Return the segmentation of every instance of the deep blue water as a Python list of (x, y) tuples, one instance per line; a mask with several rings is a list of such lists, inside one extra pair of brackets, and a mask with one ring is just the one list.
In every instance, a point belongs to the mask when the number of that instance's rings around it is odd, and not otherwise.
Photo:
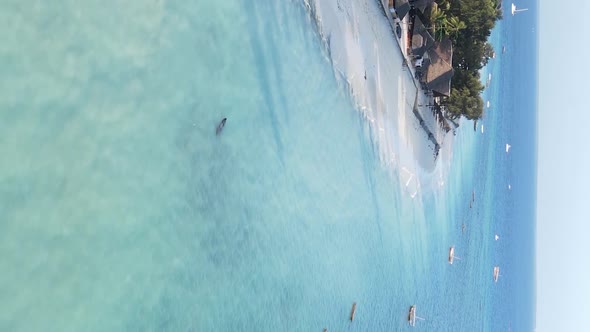
[[(471, 123), (465, 121), (455, 137), (451, 169), (443, 187), (428, 186), (413, 200), (398, 179), (399, 169), (387, 169), (380, 163), (365, 119), (353, 107), (349, 94), (336, 79), (305, 6), (299, 1), (228, 1), (220, 2), (200, 1), (165, 1), (137, 4), (112, 1), (62, 2), (61, 6), (40, 2), (32, 6), (16, 1), (1, 2), (0, 133), (0, 331), (310, 331), (377, 331), (409, 329), (405, 318), (410, 305), (415, 304), (422, 318), (415, 329), (424, 331), (531, 330), (534, 322), (534, 228), (536, 161), (536, 31), (536, 3), (518, 5), (532, 9), (516, 17), (506, 16), (492, 36), (498, 50), (505, 44), (508, 51), (491, 62), (492, 84), (484, 95), (492, 104), (484, 119), (485, 133), (473, 132)], [(451, 267), (446, 260), (451, 244), (460, 258)], [(222, 117), (229, 118), (223, 132), (217, 137), (214, 129)], [(496, 285), (492, 279), (493, 265), (500, 265), (502, 276)], [(347, 321), (352, 303), (359, 303), (354, 323)], [(509, 155), (504, 152), (505, 143), (513, 145)], [(477, 198), (469, 208), (473, 190)]]
[[(490, 68), (494, 78), (490, 89), (483, 94), (492, 100), (492, 106), (486, 115), (485, 123), (492, 122), (485, 128), (494, 131), (494, 139), (481, 142), (482, 150), (480, 165), (487, 168), (491, 178), (492, 194), (490, 198), (493, 203), (488, 208), (486, 215), (490, 223), (498, 223), (499, 232), (505, 234), (494, 258), (502, 268), (500, 295), (495, 301), (493, 330), (503, 330), (508, 320), (513, 331), (531, 331), (535, 325), (535, 258), (537, 151), (537, 97), (538, 31), (537, 27), (538, 13), (538, 3), (534, 1), (519, 1), (516, 7), (530, 10), (513, 16), (505, 12), (504, 18), (493, 33), (492, 40), (498, 51), (499, 57), (491, 62)], [(503, 153), (507, 142), (511, 145), (509, 154)], [(501, 47), (506, 46), (506, 54), (501, 54)], [(510, 8), (510, 2), (504, 2), (504, 8)], [(507, 184), (511, 184), (511, 190), (507, 190)]]

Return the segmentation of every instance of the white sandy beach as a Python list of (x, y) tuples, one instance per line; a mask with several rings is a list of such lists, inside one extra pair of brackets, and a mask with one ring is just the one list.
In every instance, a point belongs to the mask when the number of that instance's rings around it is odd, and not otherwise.
[(431, 101), (415, 84), (411, 70), (404, 62), (404, 57), (388, 20), (379, 4), (373, 0), (341, 0), (334, 2), (330, 1), (310, 0), (308, 4), (313, 17), (316, 21), (320, 35), (326, 45), (327, 55), (333, 66), (335, 74), (349, 91), (357, 108), (367, 120), (371, 137), (381, 162), (400, 176), (400, 182), (410, 196), (414, 197), (424, 185), (440, 186), (444, 184), (450, 161), (453, 133), (446, 133), (439, 127), (435, 118), (427, 107), (420, 107), (420, 114), (424, 120), (424, 124), (434, 134), (436, 141), (441, 143), (441, 149), (436, 162), (434, 156), (434, 143), (428, 139), (426, 131), (422, 129), (417, 118), (412, 111), (416, 101), (421, 105), (428, 105)]

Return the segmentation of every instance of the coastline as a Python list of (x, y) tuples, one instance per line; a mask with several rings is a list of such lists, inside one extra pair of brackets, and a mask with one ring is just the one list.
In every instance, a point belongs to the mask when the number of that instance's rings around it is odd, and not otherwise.
[[(423, 185), (424, 180), (436, 172), (442, 178), (448, 174), (448, 167), (452, 154), (453, 135), (442, 129), (429, 106), (433, 104), (432, 96), (427, 95), (415, 78), (415, 72), (404, 49), (405, 41), (396, 36), (393, 20), (381, 2), (344, 0), (336, 3), (313, 0), (307, 0), (305, 4), (316, 27), (325, 49), (327, 59), (331, 64), (336, 77), (350, 95), (354, 106), (368, 123), (370, 138), (374, 144), (377, 156), (383, 165), (399, 173), (400, 183), (404, 184), (408, 192), (413, 198)], [(407, 21), (402, 32), (402, 36), (407, 35)], [(444, 179), (439, 179), (437, 183), (444, 183)]]
[[(421, 127), (426, 133), (429, 139), (434, 145), (434, 154), (435, 160), (439, 155), (441, 146), (448, 131), (441, 130), (441, 125), (439, 118), (443, 114), (435, 114), (434, 110), (429, 109), (434, 103), (434, 97), (425, 90), (422, 87), (416, 76), (416, 69), (412, 62), (409, 52), (409, 47), (408, 38), (410, 34), (409, 28), (409, 15), (405, 15), (403, 19), (397, 23), (391, 14), (391, 9), (395, 8), (389, 5), (389, 0), (381, 0), (379, 4), (391, 27), (391, 31), (403, 57), (403, 63), (407, 66), (409, 75), (417, 90), (416, 95), (416, 100), (414, 104), (413, 112), (419, 122)], [(399, 25), (401, 33), (397, 36), (396, 29)], [(430, 115), (435, 116), (433, 119)]]

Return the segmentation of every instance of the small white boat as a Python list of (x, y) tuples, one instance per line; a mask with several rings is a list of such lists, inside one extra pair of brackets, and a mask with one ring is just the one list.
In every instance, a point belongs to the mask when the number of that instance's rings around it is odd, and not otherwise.
[(500, 269), (499, 266), (495, 266), (493, 270), (493, 276), (494, 282), (497, 282), (500, 275), (499, 272)]
[(490, 108), (490, 101), (488, 100), (486, 104), (487, 108)]
[(413, 304), (410, 308), (408, 316), (408, 321), (410, 326), (415, 326), (416, 320), (416, 314), (415, 316), (416, 306), (414, 305)]
[(517, 13), (521, 12), (526, 11), (529, 9), (527, 8), (517, 9), (516, 5), (513, 3), (512, 2), (511, 10), (511, 14), (514, 15)]
[(414, 327), (417, 319), (420, 320), (424, 320), (426, 319), (417, 316), (416, 313), (416, 305), (412, 305), (409, 310), (408, 317), (408, 322), (410, 326)]
[(511, 147), (511, 145), (510, 144), (506, 144), (505, 149), (506, 153), (508, 153)]
[(481, 132), (483, 135), (484, 131), (484, 126), (482, 123), (481, 128)]
[(508, 184), (508, 190), (511, 190), (511, 186), (512, 185)]
[(495, 238), (496, 241), (499, 240), (499, 236), (496, 234), (494, 238)]

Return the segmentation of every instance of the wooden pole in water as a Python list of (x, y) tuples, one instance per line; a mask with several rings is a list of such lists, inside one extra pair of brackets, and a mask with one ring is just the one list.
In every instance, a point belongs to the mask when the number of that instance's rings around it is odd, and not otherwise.
[(355, 315), (356, 307), (356, 302), (354, 302), (352, 306), (352, 308), (350, 316), (350, 320), (353, 321)]

